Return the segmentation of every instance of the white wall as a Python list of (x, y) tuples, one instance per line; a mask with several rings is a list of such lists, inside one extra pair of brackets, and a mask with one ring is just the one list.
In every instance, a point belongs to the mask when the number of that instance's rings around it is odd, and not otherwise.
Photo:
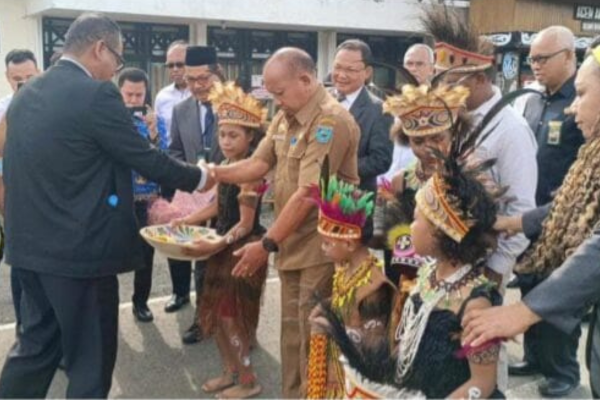
[(304, 27), (311, 30), (317, 28), (330, 29), (386, 31), (414, 31), (419, 29), (418, 18), (420, 3), (416, 0), (125, 0), (17, 0), (27, 2), (28, 14), (46, 12), (51, 10), (94, 11), (127, 15), (143, 15), (149, 17), (168, 17), (178, 19), (200, 19), (216, 22), (225, 21), (229, 23), (260, 24), (271, 23), (275, 25), (299, 28)]
[(40, 66), (43, 64), (42, 60), (43, 54), (40, 22), (38, 17), (26, 17), (26, 1), (20, 0), (0, 0), (0, 98), (12, 92), (5, 78), (5, 65), (4, 60), (7, 53), (14, 48), (25, 48), (34, 52)]

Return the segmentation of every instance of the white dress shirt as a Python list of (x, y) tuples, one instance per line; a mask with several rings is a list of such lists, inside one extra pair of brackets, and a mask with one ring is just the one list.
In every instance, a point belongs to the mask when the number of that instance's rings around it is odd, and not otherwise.
[(13, 96), (13, 94), (12, 93), (0, 99), (0, 120), (3, 118), (12, 100)]
[(192, 93), (186, 88), (182, 90), (176, 88), (174, 83), (167, 86), (160, 90), (155, 99), (155, 111), (157, 115), (165, 121), (165, 125), (167, 129), (167, 136), (170, 141), (170, 132), (173, 109), (175, 105), (188, 98)]
[(346, 95), (344, 100), (340, 101), (340, 103), (346, 110), (350, 109), (364, 87), (365, 86), (361, 86), (358, 90), (352, 93)]
[[(492, 178), (495, 183), (509, 189), (505, 196), (513, 200), (501, 206), (500, 214), (507, 215), (519, 215), (536, 207), (535, 198), (538, 175), (536, 156), (537, 150), (537, 143), (534, 135), (524, 118), (509, 105), (496, 115), (481, 136), (493, 128), (493, 132), (477, 148), (475, 155), (479, 160), (485, 160), (493, 158), (497, 160), (491, 171)], [(522, 233), (508, 238), (499, 237), (497, 250), (488, 258), (488, 266), (493, 270), (507, 277), (513, 269), (517, 257), (527, 248), (529, 242)], [(476, 126), (488, 112), (502, 97), (499, 88), (494, 86), (494, 93), (493, 97), (476, 109), (469, 113)]]

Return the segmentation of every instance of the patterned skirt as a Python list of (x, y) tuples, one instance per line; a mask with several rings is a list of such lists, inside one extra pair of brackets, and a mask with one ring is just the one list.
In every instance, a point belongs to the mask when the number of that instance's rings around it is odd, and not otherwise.
[(249, 278), (235, 278), (231, 274), (239, 258), (232, 254), (248, 242), (259, 240), (260, 236), (252, 236), (235, 244), (212, 256), (207, 262), (202, 293), (198, 310), (199, 322), (206, 336), (212, 335), (217, 327), (220, 319), (225, 318), (232, 318), (239, 329), (251, 337), (256, 330), (258, 323), (262, 294), (267, 274), (267, 264), (263, 266)]

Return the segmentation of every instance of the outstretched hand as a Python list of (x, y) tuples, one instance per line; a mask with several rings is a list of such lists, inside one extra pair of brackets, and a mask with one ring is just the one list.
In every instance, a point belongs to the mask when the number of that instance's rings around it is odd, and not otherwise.
[(240, 278), (246, 278), (251, 276), (267, 263), (269, 254), (263, 247), (262, 243), (259, 240), (254, 242), (248, 243), (233, 253), (235, 257), (240, 257), (240, 259), (237, 263), (232, 271), (232, 276)]

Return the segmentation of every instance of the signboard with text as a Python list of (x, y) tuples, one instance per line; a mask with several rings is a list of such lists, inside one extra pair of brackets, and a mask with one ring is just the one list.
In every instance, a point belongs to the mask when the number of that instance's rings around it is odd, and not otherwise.
[(579, 5), (579, 4), (575, 6), (574, 17), (575, 20), (586, 21), (600, 21), (600, 6), (586, 5)]

